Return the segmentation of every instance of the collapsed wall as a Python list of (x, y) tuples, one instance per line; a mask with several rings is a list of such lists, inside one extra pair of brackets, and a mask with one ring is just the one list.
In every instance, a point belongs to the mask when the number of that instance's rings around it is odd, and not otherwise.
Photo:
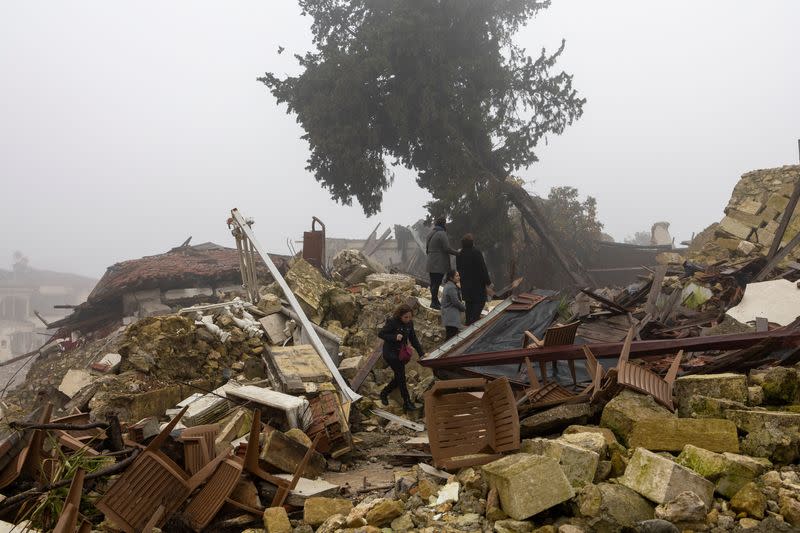
[[(800, 166), (794, 165), (770, 169), (755, 170), (744, 174), (734, 188), (723, 218), (716, 226), (710, 239), (704, 238), (690, 249), (690, 260), (706, 264), (721, 261), (735, 260), (740, 257), (751, 256), (765, 256), (774, 240), (784, 211), (796, 184), (800, 178)], [(781, 247), (789, 242), (800, 230), (800, 212), (796, 211), (792, 217), (781, 240)], [(784, 263), (800, 259), (800, 247), (789, 254)]]

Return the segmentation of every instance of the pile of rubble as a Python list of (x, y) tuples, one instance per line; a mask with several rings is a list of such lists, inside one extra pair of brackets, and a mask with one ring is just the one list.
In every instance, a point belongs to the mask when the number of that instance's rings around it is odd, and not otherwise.
[[(788, 244), (800, 231), (800, 214), (790, 212), (790, 218), (782, 235), (778, 236), (783, 214), (787, 209), (796, 186), (800, 166), (797, 165), (749, 172), (743, 175), (735, 187), (722, 220), (706, 230), (695, 239), (690, 250), (693, 260), (706, 264), (710, 264), (719, 261), (729, 261), (744, 257), (766, 256), (777, 236), (782, 246)], [(782, 266), (800, 259), (800, 248), (789, 253)]]

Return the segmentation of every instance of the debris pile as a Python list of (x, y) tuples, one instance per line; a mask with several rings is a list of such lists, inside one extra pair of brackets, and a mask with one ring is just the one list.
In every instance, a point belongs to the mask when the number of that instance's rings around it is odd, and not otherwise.
[[(729, 261), (744, 257), (766, 256), (777, 238), (781, 246), (787, 245), (800, 231), (800, 215), (793, 210), (797, 198), (792, 199), (800, 176), (800, 166), (795, 165), (749, 172), (743, 175), (735, 187), (722, 219), (719, 223), (705, 231), (690, 249), (692, 259), (704, 264), (710, 264), (719, 261)], [(800, 249), (790, 250), (780, 266), (786, 266), (800, 258)], [(788, 211), (789, 218), (786, 225), (782, 225), (782, 215)]]

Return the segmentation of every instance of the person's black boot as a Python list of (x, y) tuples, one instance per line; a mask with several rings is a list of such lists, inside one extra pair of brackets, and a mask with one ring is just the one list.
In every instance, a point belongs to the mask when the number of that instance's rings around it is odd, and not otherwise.
[(414, 411), (416, 410), (420, 407), (414, 403), (410, 400), (405, 400), (403, 406), (404, 411), (408, 412), (409, 411)]
[(389, 405), (388, 397), (388, 393), (384, 390), (380, 392), (380, 400), (382, 404), (382, 405), (387, 406)]

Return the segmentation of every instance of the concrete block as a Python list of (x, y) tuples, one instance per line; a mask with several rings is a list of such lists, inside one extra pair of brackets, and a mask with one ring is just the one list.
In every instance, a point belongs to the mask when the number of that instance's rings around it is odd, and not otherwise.
[(661, 504), (671, 501), (684, 491), (691, 491), (698, 495), (709, 509), (713, 499), (714, 484), (689, 469), (661, 456), (642, 448), (637, 448), (630, 460), (624, 474), (620, 480), (621, 484), (628, 487), (654, 502)]
[(675, 381), (673, 394), (677, 402), (679, 416), (684, 417), (692, 416), (689, 407), (689, 401), (692, 396), (699, 395), (730, 400), (743, 403), (747, 402), (748, 397), (747, 390), (747, 379), (745, 375), (732, 373), (722, 373), (724, 374), (693, 375), (680, 377)]
[(705, 419), (678, 418), (676, 419), (647, 419), (635, 422), (633, 430), (629, 438), (630, 447), (640, 447), (653, 451), (661, 451), (680, 452), (688, 444), (716, 452), (739, 452), (739, 445), (736, 425), (729, 420), (707, 418)]
[(503, 510), (513, 519), (524, 520), (540, 512), (550, 508), (573, 497), (575, 493), (557, 461), (549, 457), (520, 453), (507, 456), (483, 466), (482, 471), (490, 487), (497, 490)]

